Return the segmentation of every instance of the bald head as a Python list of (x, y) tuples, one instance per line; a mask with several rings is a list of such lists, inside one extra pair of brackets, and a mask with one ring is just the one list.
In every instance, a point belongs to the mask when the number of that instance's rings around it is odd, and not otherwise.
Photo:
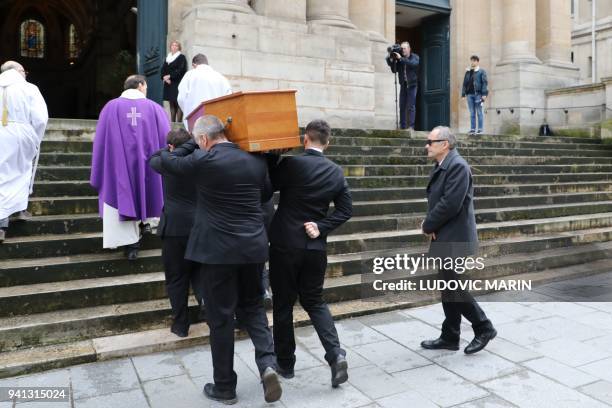
[(17, 71), (25, 78), (25, 70), (22, 65), (15, 61), (6, 61), (5, 63), (0, 66), (0, 73), (2, 73), (11, 69), (13, 69)]

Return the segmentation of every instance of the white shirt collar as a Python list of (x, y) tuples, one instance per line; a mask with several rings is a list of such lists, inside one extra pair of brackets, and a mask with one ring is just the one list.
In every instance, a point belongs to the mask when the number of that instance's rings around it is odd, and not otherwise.
[(143, 94), (143, 93), (136, 89), (128, 89), (124, 91), (123, 91), (121, 95), (119, 96), (121, 97), (129, 99), (143, 99), (147, 97)]
[(314, 147), (310, 147), (307, 149), (318, 151), (316, 152), (323, 153), (323, 149), (318, 148)]

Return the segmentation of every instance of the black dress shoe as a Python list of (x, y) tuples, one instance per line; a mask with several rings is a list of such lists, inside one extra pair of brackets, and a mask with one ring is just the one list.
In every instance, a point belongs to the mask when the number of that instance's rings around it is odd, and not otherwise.
[(348, 380), (348, 365), (346, 360), (343, 355), (339, 355), (336, 360), (331, 366), (331, 380), (333, 389), (337, 387)]
[(211, 383), (207, 383), (204, 387), (203, 391), (206, 397), (212, 400), (220, 402), (224, 404), (229, 405), (235, 404), (238, 400), (235, 391), (221, 391), (217, 389), (215, 385)]
[(178, 337), (185, 338), (183, 337), (188, 337), (189, 327), (185, 328), (177, 327), (179, 326), (172, 325), (171, 330), (171, 332), (178, 336)]
[(281, 398), (282, 391), (277, 372), (271, 367), (267, 367), (261, 376), (263, 386), (264, 394), (265, 401), (269, 403), (277, 401)]
[(444, 349), (451, 350), (455, 351), (459, 349), (459, 344), (453, 342), (447, 341), (441, 338), (433, 340), (426, 340), (421, 343), (421, 347), (425, 349), (437, 350), (438, 349)]
[(496, 337), (497, 333), (496, 329), (492, 329), (492, 330), (476, 336), (464, 349), (465, 354), (473, 354), (485, 348), (489, 341), (490, 341)]
[(276, 371), (277, 371), (277, 373), (283, 377), (283, 378), (288, 379), (294, 378), (294, 369), (292, 368), (283, 368), (279, 366)]
[(137, 248), (130, 248), (126, 250), (126, 256), (128, 261), (134, 261), (138, 259), (138, 255), (139, 251)]
[(150, 235), (154, 232), (152, 232), (152, 228), (150, 224), (141, 224), (141, 234), (144, 235)]

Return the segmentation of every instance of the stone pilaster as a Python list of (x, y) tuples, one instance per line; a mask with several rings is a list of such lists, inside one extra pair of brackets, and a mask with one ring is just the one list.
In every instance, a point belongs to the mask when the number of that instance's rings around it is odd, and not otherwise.
[(350, 21), (349, 14), (349, 0), (307, 0), (307, 18), (308, 22), (345, 28), (356, 29), (355, 25)]
[(349, 7), (349, 13), (350, 19), (357, 27), (359, 29), (367, 32), (370, 40), (386, 43), (387, 41), (384, 36), (385, 30), (385, 14), (386, 6), (384, 1), (358, 0), (351, 0)]

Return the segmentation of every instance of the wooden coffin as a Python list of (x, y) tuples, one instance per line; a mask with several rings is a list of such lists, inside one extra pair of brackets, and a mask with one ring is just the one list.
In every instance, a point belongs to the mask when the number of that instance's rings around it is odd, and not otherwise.
[(249, 91), (239, 92), (202, 102), (187, 118), (189, 131), (192, 131), (196, 120), (203, 115), (210, 114), (218, 117), (226, 126), (226, 135), (229, 140), (239, 145), (241, 149), (251, 152), (290, 148), (301, 146), (300, 140), (295, 97), (296, 90), (272, 90), (270, 91)]

